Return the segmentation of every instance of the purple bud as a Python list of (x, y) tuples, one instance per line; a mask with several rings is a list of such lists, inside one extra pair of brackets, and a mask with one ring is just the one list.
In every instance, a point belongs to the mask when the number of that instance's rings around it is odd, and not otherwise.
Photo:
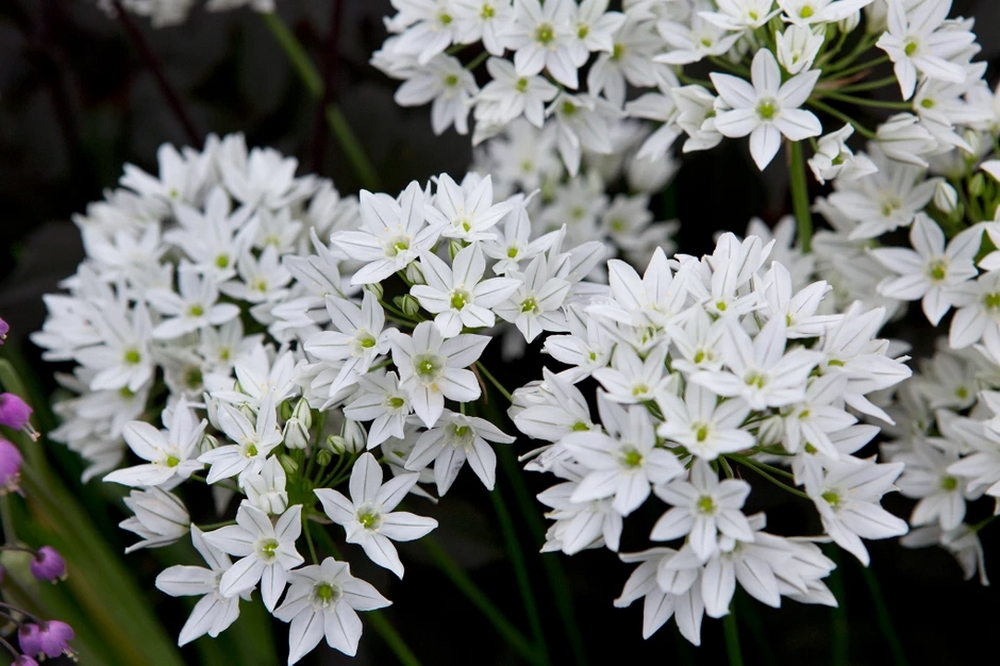
[(5, 392), (0, 395), (0, 425), (5, 425), (20, 431), (28, 422), (33, 410), (18, 396), (10, 393)]
[(18, 448), (13, 444), (0, 436), (0, 494), (10, 491), (17, 491), (19, 487), (19, 478), (20, 470), (23, 460), (22, 456)]
[(27, 655), (46, 656), (54, 658), (64, 654), (73, 655), (72, 651), (67, 643), (74, 638), (75, 634), (71, 626), (61, 621), (53, 620), (46, 622), (42, 625), (28, 623), (21, 626), (18, 631), (19, 642), (21, 650)]
[(39, 655), (42, 651), (40, 636), (40, 629), (39, 625), (31, 623), (25, 623), (20, 626), (18, 630), (18, 638), (21, 651), (27, 655)]
[(60, 554), (51, 546), (46, 545), (39, 548), (30, 564), (30, 569), (32, 573), (37, 579), (54, 582), (65, 577), (66, 573), (66, 565), (64, 560)]
[(39, 666), (38, 662), (33, 658), (27, 655), (22, 654), (13, 662), (12, 666)]
[(0, 317), (0, 344), (1, 346), (4, 342), (10, 329), (9, 324), (4, 320)]

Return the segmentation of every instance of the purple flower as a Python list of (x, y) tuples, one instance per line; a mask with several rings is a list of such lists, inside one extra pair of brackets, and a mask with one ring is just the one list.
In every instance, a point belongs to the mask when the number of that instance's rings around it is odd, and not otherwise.
[(72, 655), (72, 651), (67, 643), (74, 638), (75, 634), (71, 626), (58, 620), (51, 620), (40, 625), (31, 623), (23, 624), (18, 631), (19, 642), (21, 650), (27, 655), (46, 656), (54, 658), (63, 654)]
[(30, 569), (32, 573), (37, 579), (54, 582), (65, 577), (66, 573), (66, 566), (65, 561), (55, 548), (46, 545), (39, 548), (30, 564)]
[(8, 323), (0, 317), (0, 346), (4, 343), (10, 328)]
[(33, 658), (27, 655), (22, 654), (13, 662), (12, 666), (39, 666), (38, 662)]
[(18, 448), (13, 444), (0, 436), (0, 493), (18, 490), (20, 470), (23, 460), (22, 456)]
[(20, 431), (27, 424), (33, 410), (18, 396), (10, 393), (5, 392), (0, 395), (0, 425), (5, 425)]

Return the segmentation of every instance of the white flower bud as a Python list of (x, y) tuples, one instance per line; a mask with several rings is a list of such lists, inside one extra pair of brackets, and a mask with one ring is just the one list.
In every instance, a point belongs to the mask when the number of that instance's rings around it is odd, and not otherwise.
[(375, 282), (364, 285), (364, 289), (375, 295), (380, 301), (383, 297), (384, 292), (381, 282)]
[(945, 214), (950, 215), (957, 209), (958, 199), (957, 193), (951, 185), (944, 181), (940, 181), (936, 184), (933, 200), (935, 207)]
[(840, 20), (837, 25), (838, 30), (842, 33), (848, 33), (853, 31), (859, 26), (861, 19), (861, 11), (855, 11), (854, 13)]

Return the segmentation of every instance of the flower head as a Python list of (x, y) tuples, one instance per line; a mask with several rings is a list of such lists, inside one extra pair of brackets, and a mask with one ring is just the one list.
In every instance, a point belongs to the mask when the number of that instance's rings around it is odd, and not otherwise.
[(66, 565), (65, 561), (58, 551), (51, 546), (45, 545), (38, 549), (30, 564), (31, 573), (39, 580), (46, 580), (54, 583), (66, 577)]

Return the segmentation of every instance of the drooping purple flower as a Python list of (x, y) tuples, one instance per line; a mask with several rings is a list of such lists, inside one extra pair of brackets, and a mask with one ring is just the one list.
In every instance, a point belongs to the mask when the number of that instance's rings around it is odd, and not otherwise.
[(20, 647), (24, 654), (38, 658), (44, 655), (51, 658), (57, 657), (63, 654), (72, 655), (73, 651), (67, 643), (74, 638), (75, 633), (71, 626), (64, 622), (57, 620), (52, 620), (42, 624), (26, 623), (19, 628), (18, 635)]
[(22, 654), (13, 662), (12, 666), (39, 666), (39, 663), (33, 658), (27, 655)]
[(4, 319), (0, 318), (0, 344), (1, 346), (4, 342), (10, 329), (9, 325)]
[(23, 460), (22, 456), (17, 446), (0, 436), (0, 494), (11, 491), (17, 491), (19, 488), (19, 482), (20, 470)]
[(8, 426), (17, 430), (23, 429), (28, 422), (33, 410), (18, 396), (8, 392), (5, 392), (0, 395), (0, 425)]
[(30, 569), (32, 573), (37, 579), (54, 582), (65, 577), (66, 573), (66, 565), (65, 561), (55, 548), (45, 545), (38, 549), (30, 564)]

